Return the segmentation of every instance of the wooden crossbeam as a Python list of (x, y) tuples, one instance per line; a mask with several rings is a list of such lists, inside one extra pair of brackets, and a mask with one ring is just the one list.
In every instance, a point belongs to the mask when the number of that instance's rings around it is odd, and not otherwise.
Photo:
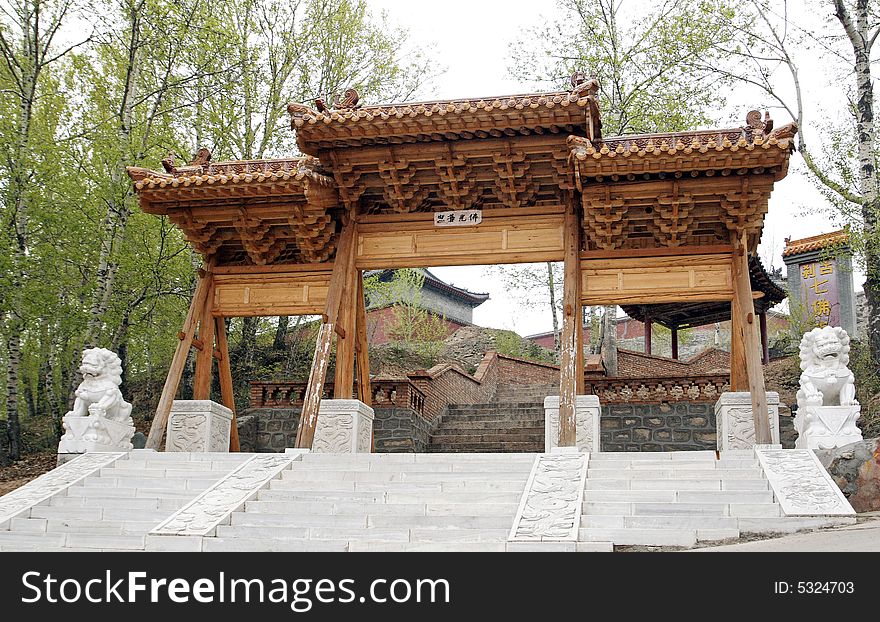
[(314, 356), (304, 400), (296, 442), (296, 447), (310, 449), (313, 441), (319, 408), (328, 365), (334, 329), (345, 292), (345, 285), (354, 265), (354, 242), (357, 226), (353, 219), (344, 228), (340, 236), (333, 270), (330, 280), (326, 306), (324, 311), (325, 319), (319, 331)]
[(178, 342), (160, 398), (145, 446), (149, 449), (158, 449), (163, 439), (172, 404), (175, 397), (197, 325), (201, 317), (210, 288), (211, 282), (210, 278), (212, 266), (209, 262), (201, 273), (189, 310), (181, 331), (185, 337)]

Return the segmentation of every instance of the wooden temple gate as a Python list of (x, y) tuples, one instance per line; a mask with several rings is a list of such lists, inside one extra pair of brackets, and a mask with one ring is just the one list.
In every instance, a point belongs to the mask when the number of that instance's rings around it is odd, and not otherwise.
[[(729, 305), (732, 324), (731, 389), (751, 391), (758, 443), (771, 442), (748, 262), (757, 247), (773, 183), (785, 176), (796, 127), (792, 124), (773, 130), (771, 122), (752, 111), (744, 127), (683, 133), (602, 138), (596, 82), (575, 74), (571, 91), (496, 98), (363, 107), (351, 96), (331, 110), (295, 104), (288, 106), (302, 158), (211, 163), (207, 153), (184, 167), (163, 160), (164, 172), (129, 168), (143, 210), (173, 220), (205, 262), (156, 413), (147, 446), (159, 447), (189, 348), (197, 347), (194, 398), (208, 398), (213, 361), (217, 357), (224, 404), (234, 409), (224, 318), (235, 316), (322, 315), (322, 321), (297, 436), (297, 447), (311, 447), (331, 348), (335, 337), (337, 356), (334, 398), (351, 398), (356, 369), (361, 401), (370, 402), (362, 271), (381, 268), (563, 261), (565, 269), (560, 386), (560, 446), (575, 445), (575, 397), (584, 391), (581, 319), (582, 305), (663, 305), (709, 301)], [(482, 220), (474, 226), (437, 226), (434, 212), (478, 209)], [(233, 450), (238, 445), (233, 421)]]

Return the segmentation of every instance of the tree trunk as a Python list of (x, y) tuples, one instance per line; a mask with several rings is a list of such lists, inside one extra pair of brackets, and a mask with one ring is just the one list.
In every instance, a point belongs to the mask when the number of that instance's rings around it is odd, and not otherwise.
[(284, 349), (289, 323), (289, 316), (279, 316), (273, 344), (273, 350), (280, 351)]
[(7, 367), (6, 390), (8, 456), (10, 460), (15, 461), (20, 459), (22, 446), (20, 421), (18, 409), (19, 373), (21, 358), (20, 322), (13, 320), (10, 324), (10, 334), (7, 341)]
[(616, 337), (616, 306), (606, 306), (605, 310), (603, 328), (602, 352), (606, 370), (607, 376), (617, 376), (618, 372), (617, 346)]
[(853, 48), (855, 62), (856, 90), (855, 108), (856, 118), (857, 152), (859, 167), (859, 185), (865, 240), (866, 280), (864, 284), (867, 306), (867, 333), (872, 360), (875, 366), (880, 367), (880, 243), (878, 239), (877, 220), (880, 203), (875, 157), (876, 138), (875, 134), (873, 108), (874, 95), (871, 71), (871, 47), (874, 41), (869, 27), (870, 10), (868, 0), (858, 0), (853, 7), (855, 15), (850, 13), (842, 0), (834, 0), (835, 15), (842, 25)]
[(547, 262), (549, 298), (550, 305), (552, 316), (552, 321), (554, 340), (554, 349), (558, 355), (560, 351), (560, 330), (557, 309), (556, 297), (553, 270), (553, 266), (551, 262)]

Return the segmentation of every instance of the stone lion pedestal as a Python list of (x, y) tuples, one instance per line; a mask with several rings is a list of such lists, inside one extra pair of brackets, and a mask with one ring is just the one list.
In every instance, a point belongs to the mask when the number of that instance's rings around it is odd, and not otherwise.
[(847, 366), (849, 361), (850, 341), (845, 329), (828, 326), (814, 329), (804, 335), (800, 345), (801, 374), (799, 382), (800, 388), (797, 394), (798, 408), (794, 423), (798, 436), (795, 446), (800, 449), (831, 449), (863, 441), (862, 434), (856, 423), (860, 415), (860, 405), (855, 398), (854, 376)]
[[(751, 396), (750, 392), (723, 392), (715, 405), (717, 440), (717, 447), (719, 451), (751, 449), (756, 445), (754, 420), (752, 411)], [(766, 392), (767, 400), (769, 421), (771, 436), (771, 444), (776, 445), (780, 444), (779, 423), (779, 395), (775, 392)]]
[(232, 411), (223, 405), (210, 400), (175, 400), (172, 405), (167, 427), (166, 452), (228, 452), (229, 448), (232, 416)]
[(322, 399), (320, 405), (311, 451), (319, 453), (372, 453), (372, 429), (374, 417), (374, 410), (359, 400), (351, 399)]
[[(600, 452), (600, 417), (601, 409), (598, 395), (577, 395), (576, 400), (576, 447), (582, 452)], [(558, 444), (559, 413), (560, 396), (549, 396), (544, 399), (545, 421), (545, 453), (550, 453)]]

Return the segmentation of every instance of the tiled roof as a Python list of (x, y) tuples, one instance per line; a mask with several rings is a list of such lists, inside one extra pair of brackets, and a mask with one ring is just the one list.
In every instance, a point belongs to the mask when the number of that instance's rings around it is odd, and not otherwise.
[(195, 187), (261, 183), (267, 181), (309, 180), (326, 187), (335, 186), (333, 179), (316, 171), (319, 163), (316, 159), (309, 157), (300, 158), (221, 162), (192, 166), (184, 166), (171, 172), (161, 172), (139, 167), (128, 167), (127, 171), (137, 191), (154, 189)]
[(782, 254), (785, 257), (804, 253), (817, 250), (838, 244), (844, 244), (848, 242), (849, 238), (849, 234), (845, 229), (831, 232), (805, 238), (796, 240), (787, 239), (785, 247)]

